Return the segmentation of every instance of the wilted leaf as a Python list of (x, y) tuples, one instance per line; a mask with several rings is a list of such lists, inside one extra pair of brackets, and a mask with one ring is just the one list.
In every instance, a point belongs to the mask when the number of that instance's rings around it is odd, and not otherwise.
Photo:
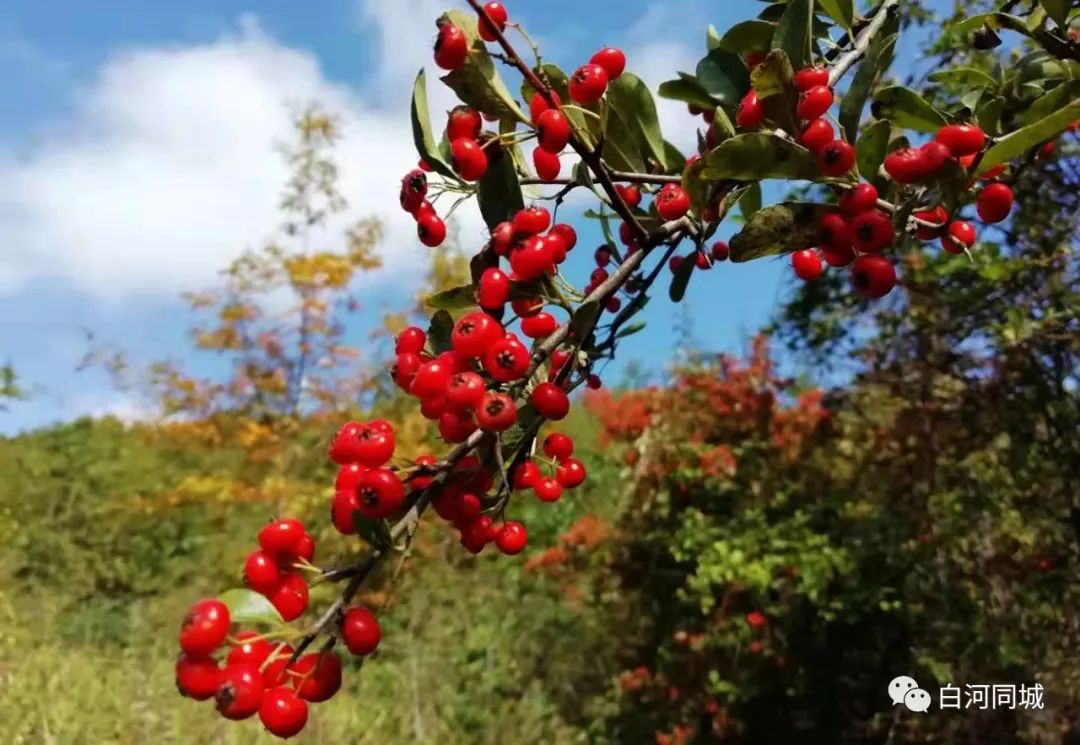
[(437, 292), (425, 298), (424, 305), (436, 310), (458, 310), (475, 306), (476, 304), (474, 289), (471, 285), (464, 285)]
[(736, 136), (724, 142), (704, 157), (705, 167), (700, 173), (701, 178), (711, 181), (729, 179), (746, 181), (768, 179), (814, 180), (820, 175), (815, 157), (810, 151), (786, 138), (768, 132), (756, 132)]
[(434, 354), (440, 354), (451, 349), (451, 336), (454, 324), (452, 316), (445, 310), (438, 310), (431, 318), (427, 333), (428, 341)]
[(745, 227), (730, 240), (731, 258), (732, 262), (743, 262), (767, 256), (780, 255), (816, 245), (820, 220), (826, 213), (835, 210), (835, 206), (802, 202), (787, 202), (766, 207), (758, 211)]

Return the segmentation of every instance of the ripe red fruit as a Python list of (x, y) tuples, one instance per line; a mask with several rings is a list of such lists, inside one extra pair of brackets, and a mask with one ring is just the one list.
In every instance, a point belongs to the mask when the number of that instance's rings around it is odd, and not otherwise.
[(876, 253), (891, 245), (896, 237), (890, 217), (876, 208), (862, 213), (854, 217), (850, 224), (850, 233), (853, 247), (859, 252), (868, 253)]
[(565, 244), (566, 252), (571, 250), (577, 245), (577, 233), (571, 225), (564, 223), (557, 223), (550, 228), (549, 237), (554, 236), (558, 236)]
[(1005, 220), (1011, 211), (1014, 201), (1013, 190), (1008, 185), (1001, 183), (992, 183), (983, 188), (976, 199), (976, 208), (980, 219), (987, 223), (997, 223)]
[(537, 235), (548, 229), (551, 224), (551, 217), (549, 211), (545, 208), (537, 205), (533, 205), (517, 212), (514, 216), (512, 226), (514, 234), (521, 236)]
[(326, 701), (333, 697), (340, 688), (342, 680), (342, 664), (339, 656), (331, 651), (325, 653), (304, 655), (294, 664), (293, 669), (298, 673), (309, 676), (300, 687), (298, 694), (304, 700), (317, 703)]
[(381, 629), (377, 619), (371, 611), (364, 607), (355, 607), (348, 610), (342, 622), (341, 632), (343, 642), (352, 654), (360, 656), (365, 656), (375, 651), (381, 639)]
[(405, 496), (403, 483), (396, 473), (387, 468), (374, 468), (367, 472), (357, 490), (357, 498), (358, 510), (361, 514), (370, 519), (380, 519), (389, 517), (399, 511), (404, 503)]
[(722, 241), (718, 241), (712, 245), (712, 257), (714, 261), (719, 262), (727, 260), (730, 255), (730, 249), (728, 244)]
[[(551, 108), (544, 96), (540, 92), (535, 92), (530, 101), (530, 118), (534, 125), (538, 120), (540, 115)], [(561, 106), (561, 97), (554, 91), (550, 91), (552, 98), (557, 106)]]
[(1052, 140), (1046, 142), (1038, 149), (1037, 154), (1038, 159), (1045, 160), (1053, 156), (1056, 150), (1056, 142)]
[(433, 169), (426, 161), (421, 158), (417, 163), (418, 168), (426, 173), (429, 173), (433, 171)]
[(230, 624), (229, 610), (221, 601), (214, 599), (205, 599), (197, 602), (190, 608), (182, 621), (179, 638), (181, 649), (186, 653), (193, 656), (206, 656), (218, 648), (225, 640)]
[(508, 394), (491, 391), (484, 394), (476, 411), (475, 417), (478, 425), (487, 432), (499, 432), (504, 431), (513, 425), (517, 420), (517, 410), (512, 398)]
[(919, 151), (922, 156), (925, 169), (923, 177), (928, 178), (937, 174), (946, 163), (952, 160), (952, 156), (948, 148), (940, 142), (936, 141), (930, 141), (920, 147)]
[(879, 298), (889, 293), (896, 284), (896, 276), (895, 269), (890, 261), (883, 256), (871, 254), (858, 257), (852, 265), (851, 272), (852, 283), (857, 293), (869, 298)]
[(439, 359), (435, 359), (422, 364), (414, 377), (411, 388), (412, 394), (423, 399), (429, 398), (443, 393), (448, 385), (452, 371), (447, 363)]
[(334, 484), (335, 490), (342, 490), (355, 489), (359, 483), (362, 473), (367, 469), (355, 463), (343, 466), (340, 468)]
[(255, 551), (248, 556), (245, 562), (243, 575), (245, 584), (256, 592), (264, 594), (273, 590), (278, 584), (280, 577), (276, 560), (268, 554), (262, 551)]
[(541, 312), (527, 318), (521, 320), (521, 328), (522, 332), (527, 338), (536, 339), (546, 338), (556, 331), (558, 327), (558, 323), (552, 314), (545, 312)]
[(794, 83), (797, 89), (801, 91), (805, 91), (818, 86), (827, 86), (829, 79), (829, 73), (827, 69), (819, 67), (809, 67), (802, 69), (795, 73), (794, 79)]
[(215, 696), (217, 710), (226, 718), (232, 720), (242, 720), (254, 715), (259, 709), (263, 697), (264, 689), (263, 677), (257, 666), (247, 663), (226, 666), (222, 674), (221, 682)]
[(506, 255), (509, 251), (512, 245), (513, 239), (513, 227), (510, 221), (505, 221), (498, 224), (491, 232), (491, 239), (490, 244), (493, 251), (500, 256)]
[(226, 658), (226, 664), (249, 663), (259, 666), (267, 659), (272, 651), (272, 647), (269, 641), (260, 638), (258, 633), (251, 631), (245, 631), (237, 635), (238, 642), (228, 654)]
[(540, 473), (538, 468), (534, 461), (530, 460), (525, 460), (514, 469), (511, 480), (515, 490), (521, 490), (532, 488), (540, 477)]
[(852, 217), (876, 208), (879, 195), (878, 190), (870, 183), (861, 183), (844, 194), (840, 201), (840, 207), (845, 214)]
[(946, 236), (942, 240), (943, 247), (948, 253), (957, 254), (962, 253), (966, 250), (970, 250), (974, 245), (976, 238), (976, 231), (974, 227), (970, 222), (962, 221), (954, 221), (949, 223)]
[(458, 139), (477, 140), (482, 130), (483, 122), (481, 115), (477, 110), (465, 105), (458, 105), (449, 112), (446, 133), (447, 141), (452, 142)]
[(562, 487), (556, 479), (549, 477), (538, 478), (533, 488), (535, 493), (540, 500), (544, 502), (554, 502), (560, 500), (562, 493)]
[(395, 345), (395, 354), (412, 353), (419, 354), (423, 349), (426, 342), (426, 333), (418, 327), (413, 326), (407, 328), (400, 332), (396, 338)]
[(813, 281), (819, 278), (823, 272), (823, 267), (821, 259), (817, 252), (812, 249), (806, 249), (797, 251), (792, 254), (792, 265), (796, 275), (801, 279), (805, 281)]
[(484, 175), (488, 166), (488, 160), (486, 152), (476, 140), (465, 138), (459, 138), (451, 142), (451, 163), (454, 170), (465, 181), (477, 181)]
[(440, 435), (447, 443), (456, 444), (464, 442), (477, 430), (477, 426), (471, 414), (461, 414), (451, 411), (446, 411), (439, 416), (438, 423)]
[(562, 433), (552, 433), (545, 438), (542, 445), (543, 451), (547, 457), (557, 460), (563, 460), (570, 457), (573, 453), (574, 445), (572, 438)]
[(434, 248), (442, 244), (445, 239), (447, 231), (444, 221), (436, 214), (432, 212), (423, 215), (417, 218), (417, 232), (419, 240), (426, 246)]
[(527, 544), (527, 532), (525, 527), (522, 523), (515, 521), (510, 521), (505, 523), (495, 536), (495, 544), (499, 551), (505, 555), (516, 555), (521, 553), (525, 548)]
[(820, 118), (808, 122), (801, 132), (799, 140), (804, 146), (813, 152), (818, 152), (825, 146), (834, 141), (835, 137), (835, 131), (832, 125), (826, 119)]
[(759, 611), (751, 611), (746, 616), (746, 621), (751, 628), (758, 630), (765, 628), (768, 624), (768, 620), (764, 614)]
[(416, 354), (408, 353), (410, 354), (399, 354), (396, 358), (391, 370), (391, 375), (394, 381), (404, 392), (411, 392), (411, 386), (417, 372), (423, 363), (420, 356)]
[(532, 235), (521, 246), (513, 251), (510, 258), (511, 269), (518, 279), (527, 281), (538, 277), (547, 272), (553, 271), (555, 241), (549, 241), (545, 236)]
[(568, 414), (570, 405), (566, 392), (559, 386), (550, 382), (542, 382), (532, 392), (530, 399), (537, 412), (541, 417), (554, 421), (562, 420)]
[(509, 382), (519, 378), (528, 370), (530, 356), (528, 350), (524, 345), (509, 337), (494, 342), (488, 349), (483, 358), (483, 365), (486, 372), (498, 382)]
[(566, 260), (567, 254), (566, 242), (563, 236), (558, 232), (550, 231), (543, 236), (550, 249), (553, 264), (559, 264)]
[(851, 144), (843, 140), (835, 140), (823, 146), (818, 152), (818, 166), (823, 175), (836, 177), (843, 175), (850, 171), (855, 162), (855, 151)]
[(511, 306), (515, 314), (521, 318), (533, 316), (542, 311), (544, 306), (542, 300), (535, 298), (524, 298), (511, 301)]
[(949, 219), (949, 215), (943, 206), (939, 205), (930, 210), (915, 211), (913, 215), (915, 218), (936, 224), (937, 228), (923, 227), (918, 227), (916, 231), (916, 236), (919, 240), (926, 241), (934, 240), (940, 237)]
[(575, 488), (585, 481), (586, 477), (586, 470), (582, 462), (574, 458), (568, 458), (557, 467), (556, 474), (556, 479), (562, 487), (570, 489)]
[(642, 195), (639, 186), (635, 184), (617, 184), (615, 187), (616, 191), (627, 205), (632, 208), (636, 208), (640, 204)]
[(841, 267), (846, 266), (854, 260), (855, 256), (854, 250), (849, 246), (845, 248), (833, 248), (826, 246), (821, 247), (822, 256), (828, 265), (834, 267)]
[(306, 611), (309, 600), (308, 586), (303, 577), (297, 574), (290, 574), (283, 577), (277, 588), (267, 596), (271, 603), (287, 623), (298, 618)]
[(468, 55), (468, 40), (463, 30), (451, 23), (441, 23), (434, 47), (434, 58), (437, 65), (445, 70), (453, 70), (461, 66), (465, 61)]
[[(293, 558), (298, 555), (298, 543), (306, 532), (303, 524), (298, 520), (290, 518), (280, 518), (270, 522), (261, 529), (258, 534), (258, 542), (263, 551), (276, 558)], [(359, 428), (355, 431), (359, 432)]]
[(678, 184), (667, 184), (658, 194), (655, 199), (657, 210), (661, 218), (667, 221), (679, 219), (687, 213), (690, 207), (690, 198), (687, 192)]
[(805, 90), (800, 94), (797, 106), (797, 115), (804, 120), (812, 120), (823, 116), (829, 109), (833, 102), (833, 92), (825, 85), (816, 85)]
[(977, 153), (983, 148), (986, 140), (985, 134), (980, 127), (969, 124), (957, 124), (944, 127), (937, 132), (935, 140), (946, 146), (954, 157), (960, 157)]
[(283, 686), (268, 690), (263, 696), (258, 711), (260, 720), (268, 732), (280, 738), (289, 738), (299, 733), (307, 723), (308, 717), (308, 704), (300, 698), (296, 694), (291, 688)]
[(479, 404), (485, 392), (486, 388), (483, 378), (475, 372), (467, 371), (454, 374), (451, 379), (446, 392), (446, 402), (455, 409), (462, 412), (474, 410)]
[(549, 181), (557, 179), (561, 170), (561, 161), (558, 155), (548, 152), (540, 147), (536, 147), (533, 151), (532, 155), (534, 168), (538, 177), (541, 179)]
[(709, 270), (712, 266), (712, 260), (708, 253), (701, 251), (694, 251), (694, 259), (696, 267), (701, 270)]
[(222, 672), (217, 663), (211, 657), (181, 653), (177, 659), (175, 667), (175, 682), (180, 694), (198, 701), (207, 700), (215, 695), (220, 685)]
[(625, 69), (626, 63), (626, 59), (625, 55), (620, 49), (607, 47), (598, 51), (590, 58), (590, 62), (603, 68), (610, 82), (619, 78)]
[(395, 439), (393, 429), (377, 425), (373, 422), (361, 426), (357, 433), (356, 462), (363, 466), (371, 468), (382, 466), (392, 457), (395, 446)]
[(411, 213), (416, 211), (423, 204), (427, 191), (427, 178), (422, 170), (416, 169), (403, 176), (399, 198), (400, 204), (404, 210)]
[(912, 148), (903, 148), (887, 154), (884, 160), (884, 168), (891, 178), (902, 184), (911, 184), (922, 180), (928, 174), (928, 165), (925, 155), (922, 151)]
[(511, 285), (509, 276), (497, 267), (490, 267), (483, 272), (478, 285), (477, 298), (481, 307), (490, 310), (495, 310), (500, 308), (507, 302)]
[(336, 530), (343, 535), (352, 535), (357, 532), (353, 522), (353, 513), (359, 510), (359, 501), (357, 493), (357, 488), (336, 491), (331, 503), (331, 520)]
[(536, 124), (538, 143), (543, 150), (556, 155), (563, 151), (569, 141), (571, 132), (568, 119), (562, 111), (555, 109), (549, 109), (541, 114), (537, 120)]
[(820, 245), (836, 251), (844, 252), (851, 250), (851, 243), (850, 227), (841, 214), (835, 212), (824, 215), (819, 224), (818, 235)]
[(761, 126), (764, 120), (764, 110), (755, 92), (752, 90), (744, 96), (739, 105), (736, 115), (736, 123), (739, 128), (746, 129), (755, 129)]
[[(503, 337), (504, 333), (500, 323), (485, 312), (472, 312), (461, 317), (454, 326), (451, 335), (451, 345), (456, 354), (467, 358), (481, 356), (493, 342)], [(438, 392), (442, 392), (447, 387), (444, 382)], [(414, 380), (414, 391), (418, 383)], [(418, 373), (417, 379), (421, 378)]]
[(606, 70), (598, 64), (588, 63), (577, 69), (571, 76), (568, 83), (568, 91), (571, 99), (582, 105), (589, 105), (598, 102), (606, 91), (608, 83), (608, 76)]
[(492, 42), (497, 41), (496, 28), (501, 32), (506, 26), (508, 19), (508, 14), (504, 5), (499, 2), (488, 2), (483, 7), (483, 14), (478, 22), (478, 32), (480, 37), (487, 42)]
[(357, 433), (362, 425), (358, 422), (350, 421), (341, 426), (336, 433), (328, 450), (328, 457), (334, 462), (341, 465), (352, 463), (356, 460)]
[(599, 375), (591, 375), (585, 379), (585, 385), (589, 386), (589, 390), (599, 391), (603, 386), (605, 382), (601, 380)]

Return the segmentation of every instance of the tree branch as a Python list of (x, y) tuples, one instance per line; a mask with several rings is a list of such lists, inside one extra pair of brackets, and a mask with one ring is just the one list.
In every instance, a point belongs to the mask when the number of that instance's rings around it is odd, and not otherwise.
[(855, 63), (864, 57), (872, 41), (878, 34), (890, 16), (898, 11), (900, 0), (884, 0), (881, 5), (877, 8), (873, 18), (863, 30), (856, 34), (855, 41), (851, 50), (839, 56), (833, 64), (829, 76), (829, 86), (834, 88), (837, 83)]

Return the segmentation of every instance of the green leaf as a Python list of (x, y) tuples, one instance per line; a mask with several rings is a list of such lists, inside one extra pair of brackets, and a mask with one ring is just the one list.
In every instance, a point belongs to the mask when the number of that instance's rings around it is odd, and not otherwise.
[(985, 71), (970, 67), (958, 67), (934, 72), (928, 76), (931, 81), (964, 87), (975, 86), (997, 88), (998, 82)]
[(680, 79), (662, 82), (658, 89), (658, 94), (663, 98), (680, 101), (697, 106), (704, 109), (713, 109), (718, 103), (704, 88), (695, 77), (684, 73), (680, 73)]
[(795, 69), (800, 69), (808, 65), (810, 61), (812, 32), (811, 23), (813, 16), (813, 0), (790, 0), (779, 21), (772, 39), (771, 49), (784, 50)]
[(890, 86), (877, 91), (874, 102), (874, 117), (881, 119), (890, 119), (897, 127), (931, 133), (948, 124), (946, 117), (915, 91), (902, 86)]
[(856, 151), (856, 159), (860, 174), (867, 180), (877, 179), (879, 170), (887, 154), (892, 125), (888, 120), (878, 120), (864, 129), (861, 133), (857, 142)]
[(681, 302), (684, 296), (691, 276), (696, 265), (693, 254), (683, 257), (674, 274), (669, 290), (669, 297), (672, 302), (676, 303)]
[(864, 59), (859, 66), (847, 91), (843, 96), (840, 103), (839, 122), (848, 140), (855, 140), (865, 104), (871, 92), (881, 77), (891, 64), (898, 35), (894, 33), (880, 39), (871, 45)]
[(754, 182), (744, 193), (739, 200), (740, 211), (744, 220), (748, 221), (762, 208), (762, 195), (760, 183)]
[(451, 349), (451, 336), (454, 324), (454, 320), (447, 310), (438, 310), (431, 318), (427, 334), (429, 344), (433, 353), (437, 355)]
[(1067, 18), (1071, 4), (1070, 0), (1039, 0), (1040, 4), (1049, 16), (1059, 28), (1063, 30), (1067, 28)]
[[(607, 125), (605, 131), (604, 148), (606, 152), (609, 146), (634, 154), (634, 164), (647, 165), (647, 157), (666, 168), (664, 141), (660, 129), (656, 106), (648, 86), (637, 76), (627, 72), (609, 85), (607, 92)], [(623, 169), (615, 165), (616, 170), (635, 170), (635, 168)], [(643, 167), (636, 167), (636, 171), (647, 170)]]
[[(685, 155), (673, 144), (665, 140), (664, 144), (665, 156), (665, 161), (667, 165), (667, 172), (671, 174), (682, 173), (685, 167), (686, 159)], [(722, 113), (722, 109), (718, 109), (717, 118), (713, 121), (718, 121)], [(725, 114), (723, 119), (727, 121)]]
[(751, 83), (764, 111), (766, 121), (774, 124), (790, 132), (798, 131), (799, 123), (795, 116), (795, 111), (799, 94), (793, 83), (794, 69), (786, 53), (781, 50), (773, 50), (766, 57), (762, 63), (755, 68), (751, 74)]
[(434, 310), (441, 310), (454, 311), (472, 307), (476, 305), (473, 285), (463, 285), (437, 292), (425, 297), (424, 304)]
[(1019, 122), (1024, 125), (1041, 120), (1080, 96), (1080, 81), (1072, 81), (1056, 87), (1035, 100), (1024, 110), (1017, 115)]
[(1011, 133), (989, 148), (980, 162), (979, 169), (980, 174), (1001, 163), (1023, 155), (1030, 150), (1056, 137), (1067, 129), (1070, 124), (1080, 117), (1080, 99), (1075, 99), (1071, 103), (1048, 116)]
[(570, 332), (573, 334), (576, 341), (584, 344), (590, 336), (600, 312), (600, 305), (595, 301), (590, 301), (579, 306), (573, 315), (570, 321)]
[(771, 48), (775, 28), (774, 24), (760, 20), (748, 20), (736, 24), (727, 31), (719, 42), (718, 47), (738, 55), (745, 55), (751, 52), (760, 52)]
[(217, 598), (228, 607), (231, 623), (250, 624), (283, 625), (283, 620), (280, 614), (265, 596), (246, 588), (229, 589)]
[(385, 521), (369, 519), (358, 511), (353, 511), (352, 518), (353, 524), (357, 531), (358, 536), (376, 550), (385, 551), (393, 547), (393, 543), (390, 531)]
[(642, 331), (647, 325), (645, 321), (638, 321), (622, 328), (616, 335), (616, 339), (627, 337)]
[(854, 5), (853, 0), (818, 0), (818, 4), (823, 12), (846, 29), (850, 30), (854, 17)]
[(440, 152), (431, 129), (426, 90), (425, 70), (421, 68), (415, 80), (411, 110), (411, 119), (414, 142), (419, 155), (435, 172), (459, 182), (460, 180)]
[[(996, 135), (1000, 132), (1000, 123), (1002, 114), (1004, 110), (1005, 99), (999, 96), (995, 96), (983, 101), (976, 110), (975, 115), (977, 121), (979, 125), (987, 134)], [(1030, 109), (1025, 114), (1025, 116), (1030, 112)], [(1025, 119), (1021, 116), (1021, 122)]]
[(488, 168), (478, 183), (477, 197), (480, 211), (490, 231), (497, 225), (512, 218), (515, 213), (524, 208), (524, 201), (518, 176), (515, 167), (512, 153), (501, 152), (491, 158)]
[(441, 78), (458, 96), (465, 103), (481, 111), (494, 115), (500, 119), (513, 118), (528, 124), (528, 118), (520, 109), (499, 75), (482, 39), (477, 35), (475, 15), (453, 10), (444, 14), (442, 18), (464, 30), (470, 41), (469, 54), (464, 64)]
[(722, 104), (736, 105), (750, 89), (749, 74), (741, 59), (733, 53), (718, 48), (711, 51), (699, 61), (696, 70), (696, 77), (706, 91)]
[(704, 156), (705, 167), (700, 173), (700, 177), (710, 181), (728, 179), (747, 181), (764, 179), (815, 180), (819, 175), (816, 158), (809, 150), (785, 138), (766, 132), (754, 132), (737, 136), (726, 141)]
[(780, 255), (803, 249), (816, 244), (820, 220), (827, 213), (836, 209), (831, 205), (801, 202), (787, 202), (769, 206), (758, 211), (745, 227), (730, 239), (731, 258), (732, 262), (744, 262), (767, 256)]
[(701, 177), (706, 165), (704, 158), (700, 158), (683, 170), (681, 185), (690, 197), (694, 210), (699, 213), (707, 206), (711, 188), (711, 182)]

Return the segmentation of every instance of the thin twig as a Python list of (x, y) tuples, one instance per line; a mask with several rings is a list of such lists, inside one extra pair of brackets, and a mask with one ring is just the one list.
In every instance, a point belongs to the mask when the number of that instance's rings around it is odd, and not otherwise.
[(884, 0), (877, 10), (873, 18), (867, 26), (857, 34), (852, 49), (838, 57), (831, 67), (829, 78), (829, 86), (833, 87), (853, 65), (865, 56), (871, 43), (881, 30), (888, 18), (898, 10), (900, 0)]

